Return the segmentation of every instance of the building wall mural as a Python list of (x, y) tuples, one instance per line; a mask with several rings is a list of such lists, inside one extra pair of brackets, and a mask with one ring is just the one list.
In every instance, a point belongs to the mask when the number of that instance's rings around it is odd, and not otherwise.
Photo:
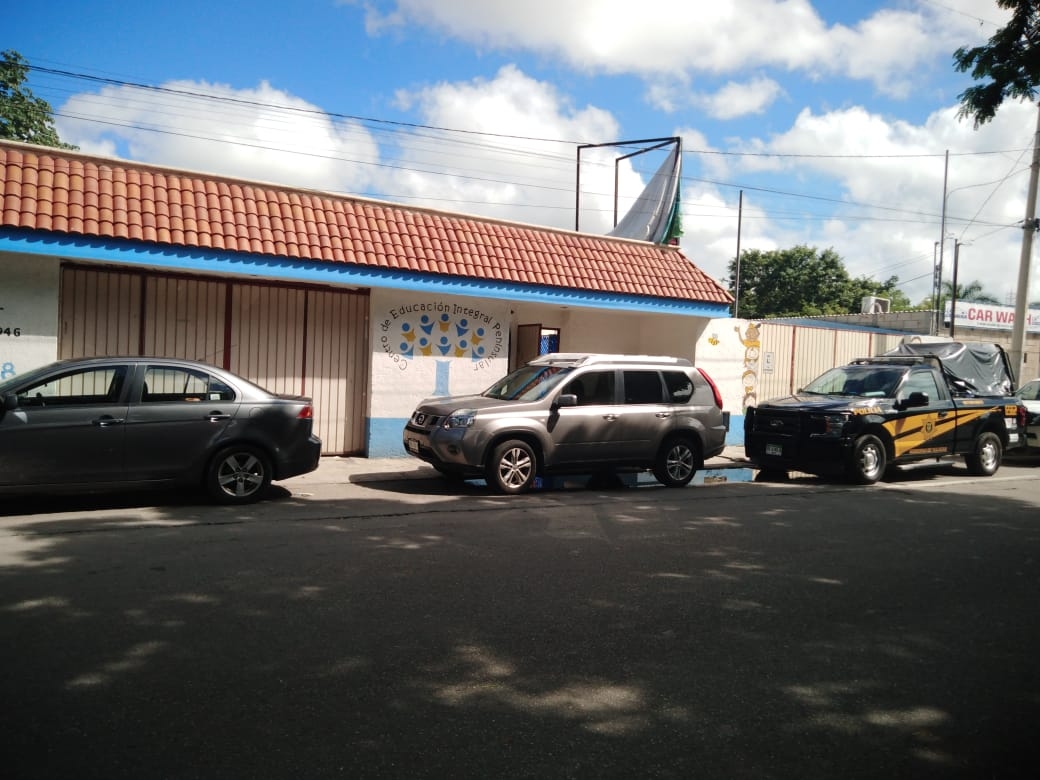
[(761, 353), (760, 323), (737, 319), (717, 319), (710, 321), (696, 343), (695, 364), (706, 371), (717, 385), (722, 396), (724, 410), (730, 412), (730, 426), (726, 444), (743, 445), (743, 421), (746, 408), (757, 402)]
[(368, 447), (369, 457), (382, 457), (402, 454), (401, 436), (404, 425), (418, 402), (427, 397), (479, 393), (508, 371), (510, 311), (507, 303), (449, 296), (419, 295), (389, 291), (373, 291), (371, 302), (372, 373)]

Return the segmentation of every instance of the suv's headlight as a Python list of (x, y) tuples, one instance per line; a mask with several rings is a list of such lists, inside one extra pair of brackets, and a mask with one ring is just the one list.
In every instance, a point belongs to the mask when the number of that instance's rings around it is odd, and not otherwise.
[(470, 409), (459, 409), (445, 417), (442, 427), (447, 428), (467, 428), (473, 425), (476, 415), (476, 410)]
[(814, 424), (812, 428), (812, 433), (817, 436), (834, 437), (841, 437), (844, 431), (844, 427), (849, 418), (844, 414), (822, 414), (820, 415), (814, 415), (810, 418)]

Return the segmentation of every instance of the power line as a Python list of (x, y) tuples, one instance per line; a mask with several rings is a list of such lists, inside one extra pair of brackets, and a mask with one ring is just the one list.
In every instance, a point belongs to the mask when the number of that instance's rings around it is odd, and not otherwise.
[[(369, 124), (474, 136), (561, 144), (572, 146), (588, 143), (583, 141), (508, 134), (382, 119), (319, 109), (280, 105), (230, 96), (161, 86), (61, 69), (30, 65), (30, 69), (37, 72), (112, 86), (133, 88), (155, 93), (223, 102), (230, 104), (270, 110), (274, 109), (305, 115), (354, 121), (365, 125)], [(798, 159), (913, 159), (942, 158), (946, 153), (862, 154), (754, 152), (706, 149), (683, 149), (684, 155), (712, 155), (757, 158)], [(1016, 149), (963, 152), (950, 152), (951, 156), (982, 156), (1022, 151)]]

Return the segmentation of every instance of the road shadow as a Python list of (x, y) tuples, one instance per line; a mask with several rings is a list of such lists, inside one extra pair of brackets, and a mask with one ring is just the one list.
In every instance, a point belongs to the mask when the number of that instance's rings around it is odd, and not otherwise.
[[(1035, 673), (1040, 634), (1034, 615), (1040, 544), (1037, 504), (1006, 494), (958, 494), (956, 504), (911, 482), (898, 491), (798, 484), (724, 489), (588, 491), (485, 500), (434, 493), (416, 505), (376, 498), (308, 501), (309, 514), (287, 523), (280, 514), (301, 500), (294, 497), (205, 513), (169, 504), (160, 514), (167, 523), (129, 529), (115, 522), (128, 507), (117, 506), (76, 522), (38, 518), (6, 524), (0, 550), (0, 619), (9, 642), (0, 643), (8, 772), (17, 777), (97, 776), (406, 777), (916, 778), (1032, 776), (1038, 758), (1033, 733), (1040, 706)], [(202, 518), (197, 524), (174, 525), (186, 515)]]

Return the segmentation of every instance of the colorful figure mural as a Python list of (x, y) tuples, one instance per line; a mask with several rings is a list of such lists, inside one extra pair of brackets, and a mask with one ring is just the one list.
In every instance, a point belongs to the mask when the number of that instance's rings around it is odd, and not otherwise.
[(744, 392), (742, 402), (743, 411), (757, 402), (757, 392), (759, 359), (761, 354), (760, 323), (748, 322), (745, 332), (742, 336), (739, 327), (734, 328), (738, 335), (739, 339), (745, 348), (743, 363), (744, 370), (741, 376), (741, 381)]

